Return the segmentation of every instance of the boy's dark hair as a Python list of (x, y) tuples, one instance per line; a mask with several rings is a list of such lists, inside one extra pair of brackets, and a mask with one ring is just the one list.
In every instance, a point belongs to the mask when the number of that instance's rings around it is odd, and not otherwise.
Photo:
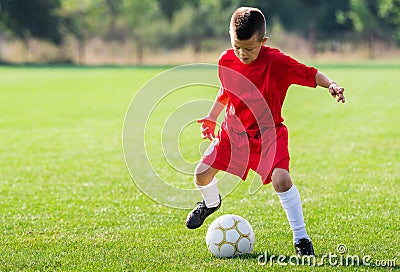
[(262, 41), (265, 36), (266, 26), (265, 18), (263, 14), (259, 9), (250, 7), (239, 7), (233, 14), (231, 18), (230, 27), (231, 31), (233, 31), (236, 35), (237, 39), (242, 40), (247, 40), (251, 38), (256, 33), (258, 37), (258, 41)]

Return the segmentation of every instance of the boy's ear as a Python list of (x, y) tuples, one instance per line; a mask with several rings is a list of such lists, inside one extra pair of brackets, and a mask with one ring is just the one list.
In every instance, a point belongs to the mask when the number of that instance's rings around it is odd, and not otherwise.
[(262, 46), (264, 46), (269, 38), (270, 37), (264, 37), (261, 42)]

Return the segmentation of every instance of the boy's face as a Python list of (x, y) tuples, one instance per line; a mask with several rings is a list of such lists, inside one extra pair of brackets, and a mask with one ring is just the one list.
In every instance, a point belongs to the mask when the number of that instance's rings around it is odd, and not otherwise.
[(254, 34), (250, 39), (246, 40), (238, 40), (234, 31), (230, 31), (231, 43), (234, 50), (235, 54), (241, 62), (245, 64), (249, 64), (254, 61), (257, 57), (260, 51), (262, 46), (265, 45), (266, 42), (268, 38), (265, 38), (261, 41), (258, 40), (258, 38), (257, 34)]

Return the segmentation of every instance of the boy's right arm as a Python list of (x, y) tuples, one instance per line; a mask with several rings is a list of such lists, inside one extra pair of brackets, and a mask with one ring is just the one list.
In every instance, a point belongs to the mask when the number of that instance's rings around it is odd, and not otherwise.
[(217, 96), (217, 97), (212, 106), (207, 116), (206, 116), (196, 122), (201, 123), (201, 126), (202, 138), (205, 139), (213, 140), (215, 137), (215, 132), (216, 122), (219, 115), (226, 105), (228, 101), (227, 97), (222, 98)]

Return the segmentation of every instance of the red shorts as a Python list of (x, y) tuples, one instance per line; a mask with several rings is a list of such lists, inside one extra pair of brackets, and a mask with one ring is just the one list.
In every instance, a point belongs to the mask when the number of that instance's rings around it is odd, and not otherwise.
[(276, 127), (263, 130), (256, 135), (250, 136), (244, 132), (238, 133), (223, 127), (219, 131), (218, 138), (214, 139), (210, 146), (203, 155), (202, 162), (214, 168), (236, 175), (245, 180), (251, 168), (260, 175), (264, 184), (270, 183), (273, 169), (278, 168), (289, 170), (289, 162), (290, 158), (288, 150), (288, 132), (285, 125), (281, 124)]

